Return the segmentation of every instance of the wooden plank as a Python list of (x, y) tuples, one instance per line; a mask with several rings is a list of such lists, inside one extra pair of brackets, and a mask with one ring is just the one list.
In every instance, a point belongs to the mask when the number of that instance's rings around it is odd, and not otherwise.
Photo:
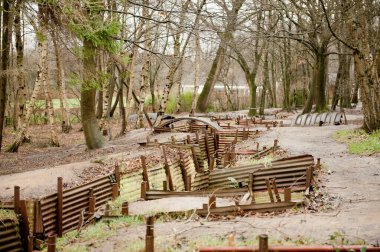
[(265, 180), (267, 189), (270, 199), (271, 202), (274, 203), (274, 199), (273, 194), (272, 192), (270, 183), (269, 178), (266, 178)]
[(62, 177), (58, 177), (57, 186), (57, 233), (59, 237), (62, 237), (63, 233), (63, 179)]
[(277, 202), (281, 202), (281, 198), (279, 194), (276, 182), (276, 181), (275, 177), (273, 180), (272, 178), (272, 182), (273, 190), (275, 194)]

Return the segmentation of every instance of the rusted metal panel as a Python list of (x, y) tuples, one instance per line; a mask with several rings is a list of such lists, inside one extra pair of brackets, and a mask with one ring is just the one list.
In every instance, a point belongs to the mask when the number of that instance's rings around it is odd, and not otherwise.
[(297, 185), (304, 183), (306, 187), (306, 172), (309, 167), (314, 165), (314, 158), (310, 155), (304, 155), (275, 161), (268, 165), (263, 164), (242, 166), (240, 167), (235, 167), (224, 169), (215, 170), (210, 173), (210, 188), (222, 188), (231, 186), (230, 178), (232, 178), (239, 183), (248, 183), (248, 175), (252, 172), (255, 176), (254, 187), (259, 187), (265, 183), (261, 182), (267, 177), (277, 178), (277, 184), (280, 188), (293, 182)]
[[(106, 203), (106, 201), (112, 198), (112, 185), (117, 183), (115, 174), (111, 174), (97, 179), (89, 183), (62, 191), (61, 210), (59, 210), (58, 194), (57, 193), (46, 196), (40, 200), (40, 209), (36, 209), (41, 212), (43, 231), (44, 235), (59, 233), (65, 233), (77, 227), (80, 219), (79, 217), (81, 214), (86, 217), (89, 209), (89, 203), (90, 197), (89, 193), (92, 188), (93, 197), (96, 199), (96, 208), (98, 208)], [(61, 217), (59, 219), (58, 212)], [(86, 218), (83, 220), (87, 221)]]
[(4, 252), (13, 251), (23, 251), (23, 248), (21, 238), (17, 230), (18, 230), (18, 222), (13, 220), (7, 219), (1, 219), (0, 222), (0, 251)]

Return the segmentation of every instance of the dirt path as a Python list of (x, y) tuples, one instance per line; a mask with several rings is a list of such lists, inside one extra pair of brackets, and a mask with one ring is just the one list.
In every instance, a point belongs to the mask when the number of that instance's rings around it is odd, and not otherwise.
[[(218, 221), (208, 222), (204, 220), (201, 221), (157, 223), (155, 227), (155, 232), (160, 243), (167, 244), (173, 244), (173, 240), (193, 240), (216, 239), (233, 233), (238, 237), (244, 237), (250, 240), (262, 233), (268, 233), (273, 241), (281, 240), (285, 241), (290, 239), (294, 242), (303, 243), (333, 243), (343, 238), (351, 243), (363, 243), (363, 239), (367, 244), (378, 244), (380, 240), (380, 197), (379, 193), (380, 187), (380, 156), (364, 157), (348, 154), (346, 146), (336, 142), (331, 138), (334, 131), (354, 127), (352, 126), (327, 126), (325, 127), (307, 127), (303, 128), (291, 127), (286, 127), (267, 132), (259, 141), (265, 144), (271, 145), (274, 138), (278, 138), (281, 146), (286, 149), (292, 154), (298, 154), (309, 153), (322, 158), (322, 166), (331, 171), (322, 178), (323, 189), (335, 198), (336, 209), (324, 212), (295, 214), (287, 213), (270, 217), (258, 216), (239, 218), (229, 221)], [(144, 225), (132, 228), (118, 230), (118, 235), (109, 240), (115, 247), (138, 240), (144, 235), (145, 229)], [(155, 204), (151, 202), (147, 204)]]
[(140, 147), (139, 143), (146, 141), (148, 135), (153, 142), (157, 138), (159, 142), (169, 141), (173, 135), (178, 139), (182, 138), (186, 138), (187, 133), (170, 133), (152, 134), (152, 131), (147, 129), (140, 129), (131, 131), (122, 137), (109, 141), (103, 149), (88, 151), (82, 143), (69, 148), (50, 148), (44, 152), (40, 151), (26, 154), (14, 153), (2, 153), (0, 164), (0, 199), (9, 199), (13, 197), (13, 188), (16, 184), (21, 187), (21, 194), (23, 198), (35, 199), (47, 195), (56, 191), (57, 177), (63, 177), (64, 185), (69, 183), (80, 184), (82, 180), (80, 175), (87, 169), (99, 165), (96, 163), (111, 161), (114, 163), (118, 160), (129, 159), (143, 155), (148, 156), (152, 154), (156, 149)]

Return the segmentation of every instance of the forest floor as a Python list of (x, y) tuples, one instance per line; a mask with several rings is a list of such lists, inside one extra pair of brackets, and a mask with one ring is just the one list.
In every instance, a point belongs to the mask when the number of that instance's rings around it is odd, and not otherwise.
[[(223, 245), (224, 239), (232, 235), (238, 241), (252, 240), (261, 233), (268, 233), (272, 243), (320, 244), (355, 243), (378, 244), (380, 240), (380, 178), (380, 155), (362, 156), (349, 154), (346, 145), (335, 141), (332, 137), (335, 131), (359, 127), (354, 125), (343, 125), (341, 126), (306, 127), (282, 127), (267, 131), (258, 139), (249, 140), (243, 143), (249, 149), (258, 140), (261, 146), (266, 145), (271, 146), (275, 138), (279, 139), (279, 145), (291, 155), (308, 154), (321, 158), (324, 172), (319, 177), (319, 191), (328, 202), (324, 210), (311, 211), (307, 208), (276, 214), (258, 214), (252, 216), (210, 221), (193, 217), (186, 220), (173, 220), (154, 224), (157, 243), (163, 246), (176, 247), (180, 250), (191, 250), (191, 244), (197, 243), (207, 245), (215, 243)], [(110, 159), (120, 155), (129, 156), (149, 155), (152, 150), (140, 148), (138, 143), (145, 140), (152, 131), (143, 129), (130, 132), (125, 136), (109, 142), (103, 150), (87, 151), (83, 142), (83, 133), (74, 129), (74, 134), (60, 136), (63, 146), (59, 148), (46, 147), (36, 150), (36, 146), (21, 146), (19, 154), (0, 153), (0, 199), (13, 196), (13, 185), (20, 185), (23, 198), (35, 197), (55, 190), (57, 177), (62, 175), (65, 181), (70, 182), (80, 179), (80, 174), (101, 160)], [(96, 241), (81, 243), (85, 247), (91, 246), (93, 251), (123, 251), (132, 244), (142, 244), (146, 226), (141, 223), (133, 226), (126, 225), (118, 228), (112, 236)], [(190, 198), (143, 202), (139, 201), (131, 205), (131, 212), (143, 214), (155, 210), (171, 210), (200, 208), (207, 200), (203, 198), (198, 199)], [(41, 134), (43, 128), (33, 127), (32, 134)], [(170, 138), (170, 134), (166, 133), (159, 138)]]

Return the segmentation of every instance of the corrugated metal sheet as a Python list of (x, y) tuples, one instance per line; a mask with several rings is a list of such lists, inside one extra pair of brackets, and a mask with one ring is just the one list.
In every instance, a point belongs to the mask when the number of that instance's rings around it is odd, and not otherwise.
[(18, 232), (18, 223), (13, 220), (7, 219), (0, 219), (0, 251), (2, 252), (6, 252), (23, 251), (22, 245), (21, 238)]
[[(224, 188), (236, 186), (234, 182), (246, 184), (248, 183), (248, 177), (250, 173), (254, 173), (254, 187), (265, 188), (263, 180), (268, 177), (275, 178), (278, 186), (280, 187), (294, 185), (304, 185), (306, 180), (306, 171), (309, 167), (314, 165), (314, 158), (310, 155), (303, 155), (286, 159), (276, 160), (266, 167), (264, 164), (240, 166), (241, 167), (234, 167), (214, 170), (210, 175), (210, 188)], [(234, 178), (233, 182), (228, 178)]]

